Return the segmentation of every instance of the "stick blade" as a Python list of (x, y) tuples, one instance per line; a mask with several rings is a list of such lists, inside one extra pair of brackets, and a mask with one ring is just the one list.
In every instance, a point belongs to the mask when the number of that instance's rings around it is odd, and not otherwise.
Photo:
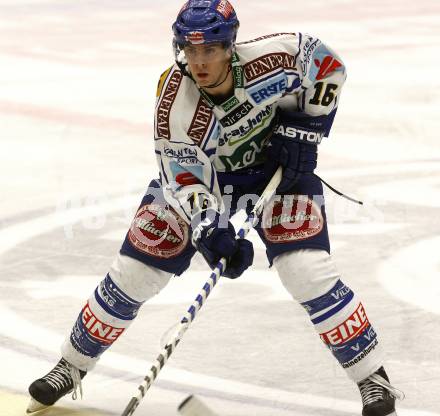
[(218, 414), (213, 412), (210, 408), (208, 408), (206, 404), (196, 397), (192, 395), (189, 396), (179, 405), (178, 410), (179, 414), (186, 416), (218, 416)]

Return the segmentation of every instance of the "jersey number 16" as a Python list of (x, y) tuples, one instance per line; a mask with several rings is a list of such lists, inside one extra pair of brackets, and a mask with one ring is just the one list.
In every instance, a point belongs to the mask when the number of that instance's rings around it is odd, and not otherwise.
[(317, 82), (314, 86), (315, 90), (315, 94), (309, 102), (310, 104), (326, 106), (330, 105), (335, 97), (334, 91), (339, 87), (335, 84), (330, 84), (332, 83), (327, 84), (324, 90), (324, 82)]

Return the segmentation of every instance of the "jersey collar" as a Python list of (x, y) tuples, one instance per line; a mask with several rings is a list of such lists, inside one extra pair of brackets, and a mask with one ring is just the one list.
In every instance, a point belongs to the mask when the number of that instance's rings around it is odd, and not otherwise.
[[(232, 56), (231, 62), (233, 79), (234, 89), (234, 95), (220, 105), (224, 112), (228, 112), (240, 102), (236, 96), (239, 89), (244, 89), (244, 72), (242, 67), (238, 56), (235, 51)], [(201, 95), (206, 102), (211, 108), (215, 107), (215, 104), (206, 92), (202, 88), (198, 88)]]

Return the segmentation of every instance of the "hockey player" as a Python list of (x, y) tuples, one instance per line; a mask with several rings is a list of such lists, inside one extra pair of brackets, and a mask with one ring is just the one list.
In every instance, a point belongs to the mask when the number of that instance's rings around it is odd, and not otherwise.
[(359, 386), (365, 416), (382, 416), (395, 414), (395, 398), (400, 393), (391, 386), (384, 368), (381, 346), (360, 299), (342, 280), (331, 258), (321, 181), (313, 173), (317, 163), (317, 149), (323, 138), (329, 135), (346, 74), (342, 59), (316, 37), (298, 33), (279, 33), (236, 44), (239, 23), (232, 5), (226, 0), (189, 0), (182, 8), (173, 26), (176, 63), (164, 72), (159, 81), (155, 117), (155, 147), (161, 179), (152, 181), (115, 260), (106, 276), (86, 303), (62, 348), (62, 358), (48, 374), (32, 383), (29, 389), (32, 399), (29, 412), (54, 404), (58, 399), (81, 386), (81, 380), (95, 365), (100, 356), (130, 325), (143, 303), (158, 293), (174, 274), (180, 276), (188, 267), (197, 249), (213, 268), (222, 256), (228, 259), (224, 276), (238, 278), (253, 262), (253, 249), (250, 241), (237, 239), (228, 217), (240, 209), (249, 209), (248, 199), (255, 200), (279, 165), (283, 166), (283, 176), (270, 210), (265, 211), (256, 229), (266, 247), (269, 263), (274, 265), (287, 291), (305, 308), (319, 336), (353, 381)]

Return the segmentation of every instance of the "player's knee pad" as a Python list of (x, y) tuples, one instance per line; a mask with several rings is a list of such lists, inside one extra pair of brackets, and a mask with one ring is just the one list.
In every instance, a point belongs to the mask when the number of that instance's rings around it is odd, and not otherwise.
[(118, 255), (111, 267), (110, 273), (103, 279), (87, 302), (79, 315), (68, 340), (64, 344), (62, 350), (63, 357), (82, 370), (91, 370), (102, 353), (113, 344), (128, 327), (137, 315), (139, 309), (145, 301), (159, 292), (168, 282), (171, 275), (151, 267), (125, 256)]
[(301, 249), (282, 254), (274, 259), (274, 263), (283, 284), (286, 289), (292, 296), (296, 300), (300, 303), (312, 299), (329, 291), (337, 282), (340, 276), (329, 254), (325, 250), (307, 249)]
[(114, 282), (125, 294), (139, 302), (143, 302), (151, 298), (160, 292), (168, 283), (172, 275), (171, 273), (165, 272), (154, 267), (145, 264), (128, 256), (118, 254), (110, 268), (109, 275)]
[(297, 252), (287, 253), (276, 259), (274, 263), (286, 288), (296, 300), (298, 300), (308, 313), (313, 324), (321, 339), (346, 371), (349, 377), (357, 382), (367, 377), (380, 367), (383, 362), (382, 350), (378, 344), (377, 336), (369, 321), (363, 305), (351, 289), (342, 282), (330, 257), (325, 251), (313, 250), (301, 250)]

